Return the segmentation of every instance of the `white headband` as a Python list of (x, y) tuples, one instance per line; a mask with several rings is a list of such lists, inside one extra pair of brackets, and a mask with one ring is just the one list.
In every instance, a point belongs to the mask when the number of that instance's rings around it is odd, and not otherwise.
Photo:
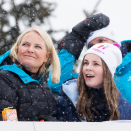
[(106, 27), (102, 28), (103, 29), (97, 30), (95, 31), (90, 33), (86, 43), (87, 50), (88, 48), (88, 46), (89, 42), (98, 37), (105, 37), (116, 42), (117, 43), (121, 46), (120, 40), (118, 36), (118, 34), (115, 27), (113, 23), (109, 22), (111, 23)]
[(85, 55), (90, 53), (95, 54), (102, 58), (102, 59), (106, 64), (110, 71), (112, 75), (113, 78), (114, 76), (114, 74), (117, 67), (118, 66), (122, 63), (122, 56), (121, 52), (119, 48), (112, 44), (106, 43), (102, 43), (97, 44), (93, 46), (85, 52), (84, 57)]

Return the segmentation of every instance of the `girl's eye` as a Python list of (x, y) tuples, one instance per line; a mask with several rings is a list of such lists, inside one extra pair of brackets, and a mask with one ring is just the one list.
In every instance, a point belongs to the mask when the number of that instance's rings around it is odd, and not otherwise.
[(94, 63), (94, 65), (100, 65), (98, 63)]
[(36, 46), (36, 48), (38, 48), (42, 49), (42, 47), (40, 46)]
[(86, 62), (84, 62), (83, 65), (88, 65), (88, 63)]

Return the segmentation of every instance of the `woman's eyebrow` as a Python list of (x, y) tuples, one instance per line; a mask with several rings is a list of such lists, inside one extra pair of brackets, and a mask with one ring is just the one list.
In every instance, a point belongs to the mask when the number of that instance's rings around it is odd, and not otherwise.
[(27, 41), (22, 41), (22, 43), (30, 43)]
[(37, 44), (34, 45), (43, 45), (41, 44), (35, 43)]

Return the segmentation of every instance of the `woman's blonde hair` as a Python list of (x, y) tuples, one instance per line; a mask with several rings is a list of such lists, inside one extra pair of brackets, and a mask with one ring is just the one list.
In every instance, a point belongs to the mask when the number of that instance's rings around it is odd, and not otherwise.
[[(109, 114), (110, 116), (109, 115), (109, 120), (119, 120), (120, 118), (120, 114), (118, 108), (119, 103), (118, 102), (118, 98), (119, 94), (113, 79), (112, 80), (112, 76), (107, 66), (103, 60), (101, 58), (102, 62), (102, 65), (104, 73), (103, 76), (104, 74), (104, 82), (103, 87), (104, 85), (104, 91), (108, 107)], [(84, 118), (85, 115), (87, 121), (92, 121), (93, 117), (92, 113), (90, 112), (95, 111), (97, 114), (97, 112), (91, 105), (93, 98), (93, 96), (88, 88), (85, 87), (84, 79), (82, 71), (83, 67), (84, 59), (83, 59), (80, 70), (80, 73), (78, 78), (77, 83), (78, 88), (79, 96), (76, 107), (77, 111), (79, 115), (82, 120), (86, 120)]]
[(42, 28), (38, 26), (33, 26), (35, 27), (32, 27), (26, 30), (18, 37), (16, 42), (11, 49), (11, 51), (10, 56), (14, 63), (17, 59), (18, 49), (24, 35), (28, 33), (33, 31), (38, 33), (43, 39), (46, 45), (47, 52), (50, 52), (50, 55), (46, 63), (43, 63), (41, 67), (39, 69), (39, 74), (40, 76), (44, 75), (46, 68), (48, 68), (50, 64), (51, 65), (52, 65), (53, 70), (52, 71), (52, 82), (55, 83), (59, 81), (60, 77), (60, 64), (58, 56), (56, 52), (52, 41), (50, 37)]

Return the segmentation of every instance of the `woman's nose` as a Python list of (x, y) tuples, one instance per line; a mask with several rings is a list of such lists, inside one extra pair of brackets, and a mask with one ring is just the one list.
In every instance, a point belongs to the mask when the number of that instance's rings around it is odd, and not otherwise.
[(28, 49), (29, 54), (30, 53), (34, 53), (34, 49), (31, 45)]

